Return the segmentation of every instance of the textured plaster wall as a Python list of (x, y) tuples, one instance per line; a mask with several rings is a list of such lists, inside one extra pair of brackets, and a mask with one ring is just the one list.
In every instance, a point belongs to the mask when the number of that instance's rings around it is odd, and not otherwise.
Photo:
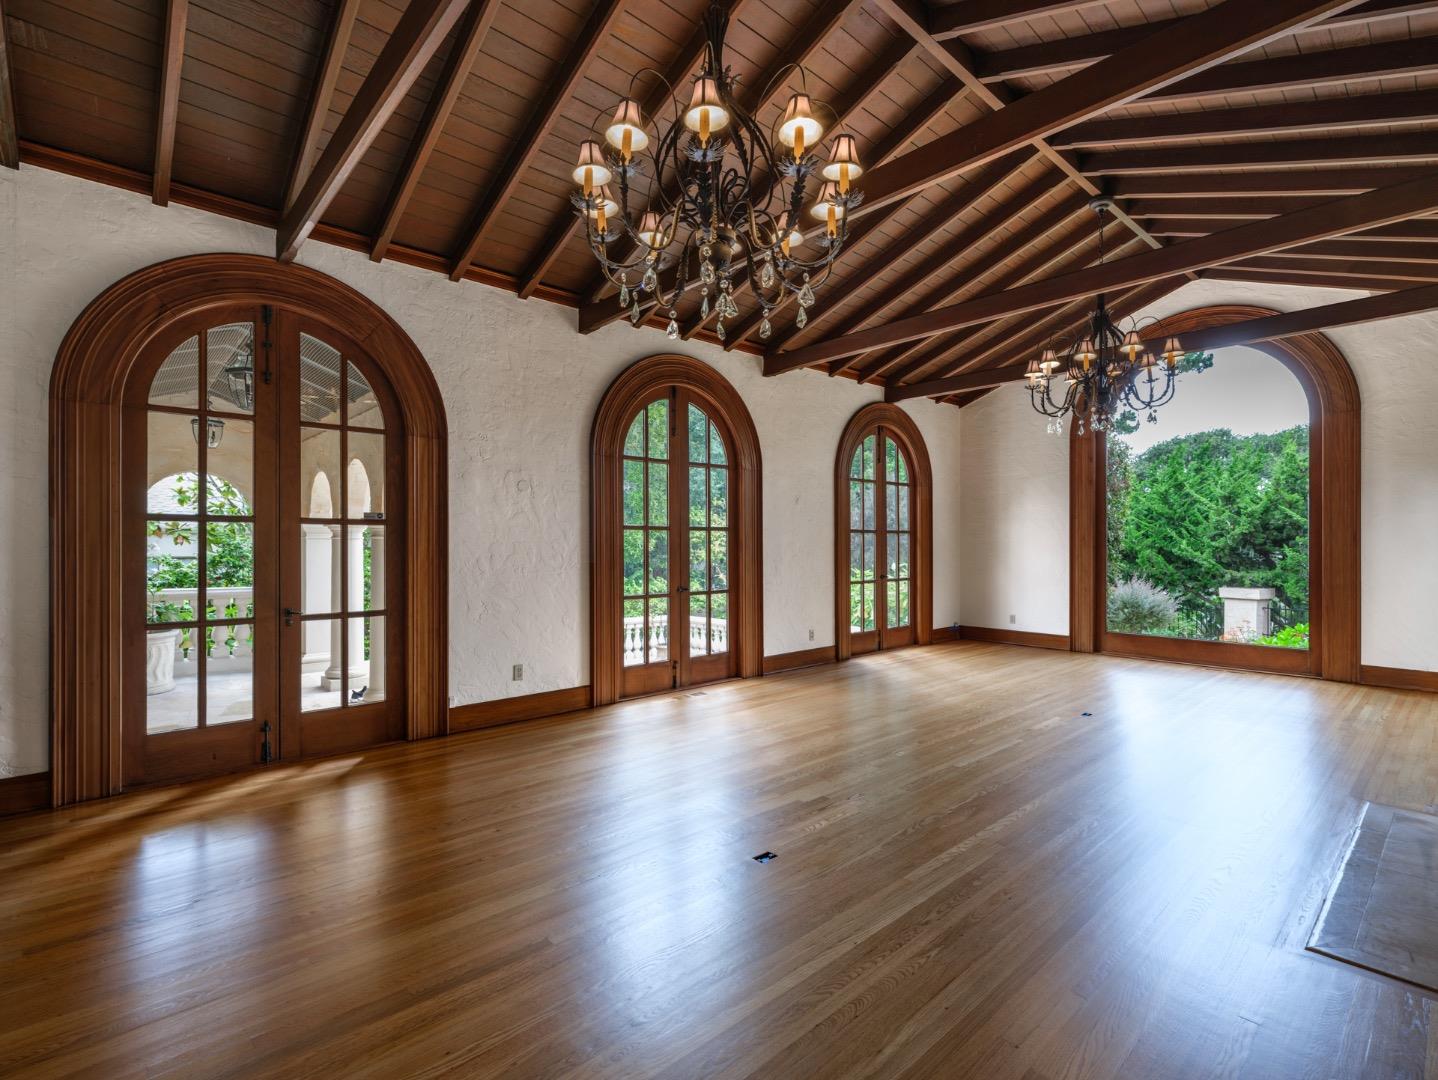
[[(1432, 629), (1432, 612), (1438, 609), (1438, 573), (1433, 537), (1438, 534), (1438, 413), (1438, 313), (1427, 313), (1327, 331), (1346, 356), (1359, 384), (1362, 402), (1362, 662), (1372, 665), (1438, 670), (1438, 636)], [(1004, 626), (1009, 613), (1037, 603), (1043, 617), (1028, 627), (1021, 613), (1019, 628), (1067, 632), (1067, 441), (1045, 434), (1045, 420), (1030, 410), (1022, 387), (1005, 387), (963, 410), (961, 472), (963, 536), (960, 589), (967, 623)], [(1208, 304), (1246, 304), (1287, 312), (1367, 295), (1353, 291), (1204, 280), (1187, 284), (1141, 314), (1161, 317)], [(1043, 559), (1019, 558), (1013, 545), (1022, 541), (1046, 553)], [(1003, 483), (1001, 476), (1031, 484)]]
[[(754, 416), (764, 459), (765, 652), (770, 655), (832, 643), (832, 472), (836, 441), (852, 412), (880, 396), (879, 390), (805, 373), (765, 380), (755, 358), (702, 344), (669, 342), (661, 333), (620, 324), (583, 339), (574, 332), (574, 311), (396, 264), (374, 265), (364, 255), (310, 242), (299, 259), (370, 296), (402, 324), (432, 365), (444, 398), (450, 428), (451, 694), (456, 704), (582, 685), (588, 681), (587, 454), (590, 422), (605, 388), (624, 367), (648, 355), (676, 350), (712, 364), (736, 386)], [(125, 274), (166, 258), (218, 250), (272, 254), (273, 232), (180, 206), (157, 208), (144, 197), (30, 167), (0, 171), (0, 408), (4, 409), (0, 438), (0, 623), (0, 777), (48, 768), (47, 597), (47, 399), (50, 367), (64, 333), (88, 301)], [(935, 624), (959, 619), (959, 497), (960, 413), (920, 401), (908, 406), (928, 444), (935, 475)], [(522, 683), (509, 680), (515, 662), (526, 666)]]

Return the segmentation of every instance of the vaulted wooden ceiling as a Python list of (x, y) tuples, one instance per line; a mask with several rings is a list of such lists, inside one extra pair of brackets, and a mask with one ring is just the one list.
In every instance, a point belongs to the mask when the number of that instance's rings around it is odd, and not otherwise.
[[(1075, 330), (1100, 282), (1120, 312), (1132, 311), (1197, 276), (1357, 288), (1393, 294), (1376, 309), (1387, 315), (1431, 305), (1438, 255), (1438, 3), (1365, 0), (735, 0), (725, 58), (739, 77), (739, 96), (767, 126), (798, 82), (782, 77), (762, 101), (758, 89), (794, 60), (859, 140), (868, 169), (846, 249), (802, 332), (784, 309), (764, 350), (768, 374), (808, 367), (887, 385), (890, 397), (932, 396), (964, 404), (1053, 336)], [(312, 238), (577, 306), (581, 333), (622, 316), (577, 230), (569, 199), (574, 149), (647, 66), (680, 83), (698, 67), (703, 0), (0, 0), (0, 164), (28, 161), (277, 227), (280, 258)], [(1101, 275), (1095, 217), (1086, 204), (1097, 193), (1118, 200)], [(679, 315), (685, 335), (711, 338), (694, 290)], [(728, 334), (726, 347), (762, 351), (747, 313)]]

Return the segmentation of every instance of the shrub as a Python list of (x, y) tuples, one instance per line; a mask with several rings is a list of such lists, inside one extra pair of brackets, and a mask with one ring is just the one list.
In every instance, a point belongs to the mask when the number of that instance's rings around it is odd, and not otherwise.
[(1253, 644), (1275, 647), (1298, 649), (1307, 649), (1309, 645), (1309, 624), (1302, 623), (1283, 628), (1271, 634), (1255, 638)]
[(1123, 633), (1153, 634), (1162, 632), (1172, 624), (1179, 611), (1178, 602), (1165, 591), (1139, 578), (1130, 578), (1115, 584), (1110, 588), (1107, 605), (1108, 630)]

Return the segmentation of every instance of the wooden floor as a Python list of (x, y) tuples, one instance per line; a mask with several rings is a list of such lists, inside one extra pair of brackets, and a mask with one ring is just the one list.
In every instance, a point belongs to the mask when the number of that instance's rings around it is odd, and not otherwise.
[(1302, 949), (1363, 800), (1429, 811), (1438, 800), (1438, 696), (991, 645), (922, 648), (571, 716), (0, 821), (0, 1076), (757, 1078), (1416, 1077), (1438, 1067), (1438, 998)]

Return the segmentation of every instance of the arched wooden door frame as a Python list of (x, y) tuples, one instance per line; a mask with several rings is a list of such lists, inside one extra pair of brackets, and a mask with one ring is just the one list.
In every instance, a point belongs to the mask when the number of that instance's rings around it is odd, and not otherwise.
[(405, 648), (407, 736), (414, 739), (444, 734), (447, 729), (447, 427), (440, 391), (419, 349), (394, 320), (358, 291), (313, 269), (246, 254), (212, 254), (176, 258), (141, 269), (106, 289), (75, 320), (58, 350), (50, 384), (52, 797), (55, 806), (116, 793), (122, 788), (122, 603), (123, 403), (129, 374), (148, 344), (180, 320), (206, 310), (249, 303), (296, 311), (356, 341), (381, 366), (398, 399), (403, 429), (399, 447), (405, 484), (407, 631)]
[(911, 507), (911, 524), (917, 556), (910, 607), (916, 644), (929, 644), (932, 633), (933, 551), (932, 520), (932, 469), (926, 445), (915, 422), (904, 410), (891, 403), (875, 402), (861, 408), (850, 418), (839, 441), (835, 464), (834, 509), (835, 638), (837, 659), (844, 660), (852, 656), (850, 620), (849, 472), (852, 460), (863, 438), (880, 425), (898, 441), (910, 464), (914, 494)]
[(590, 580), (591, 584), (591, 693), (593, 705), (610, 704), (619, 698), (623, 659), (621, 638), (622, 544), (620, 520), (623, 488), (623, 447), (628, 424), (642, 404), (664, 389), (675, 385), (699, 399), (732, 438), (730, 510), (734, 518), (730, 556), (730, 619), (737, 624), (736, 660), (738, 677), (747, 678), (762, 674), (762, 463), (757, 431), (741, 396), (715, 368), (683, 355), (663, 354), (643, 359), (623, 371), (609, 386), (597, 410), (591, 434)]
[[(1300, 381), (1310, 405), (1310, 612), (1314, 616), (1308, 656), (1285, 655), (1285, 651), (1235, 645), (1180, 641), (1165, 646), (1174, 654), (1165, 658), (1313, 675), (1336, 681), (1359, 682), (1361, 661), (1360, 392), (1351, 368), (1336, 344), (1319, 332), (1243, 346), (1261, 351), (1282, 363)], [(1071, 648), (1080, 652), (1116, 651), (1103, 649), (1106, 623), (1106, 458), (1104, 442), (1090, 432), (1071, 440)], [(1176, 314), (1145, 330), (1145, 337), (1160, 338), (1278, 314), (1273, 308), (1216, 304)]]

